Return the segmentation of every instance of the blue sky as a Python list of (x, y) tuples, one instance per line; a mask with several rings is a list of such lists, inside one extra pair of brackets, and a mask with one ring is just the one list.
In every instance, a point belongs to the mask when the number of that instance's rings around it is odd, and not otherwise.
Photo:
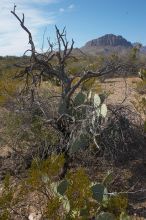
[[(54, 24), (58, 25), (59, 28), (66, 26), (69, 39), (74, 38), (75, 42), (75, 47), (83, 46), (87, 41), (101, 36), (108, 33), (112, 33), (117, 35), (121, 35), (131, 42), (140, 42), (146, 45), (146, 0), (15, 0), (17, 6), (17, 10), (20, 15), (24, 11), (26, 18), (26, 24), (32, 32), (37, 48), (41, 48), (42, 36), (45, 28), (47, 28), (46, 37), (49, 36), (53, 42), (55, 37), (54, 32)], [(27, 37), (15, 19), (10, 13), (10, 11), (13, 7), (13, 1), (9, 0), (0, 0), (0, 55), (22, 55), (25, 49), (29, 48)]]

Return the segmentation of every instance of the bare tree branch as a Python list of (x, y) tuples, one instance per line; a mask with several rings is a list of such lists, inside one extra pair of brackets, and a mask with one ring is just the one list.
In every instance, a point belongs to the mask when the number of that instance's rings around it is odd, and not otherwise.
[(23, 16), (21, 20), (18, 15), (16, 13), (16, 6), (14, 3), (14, 7), (13, 11), (10, 12), (16, 17), (16, 18), (20, 23), (21, 27), (26, 31), (29, 37), (29, 43), (31, 46), (31, 51), (34, 58), (35, 58), (35, 47), (32, 37), (31, 33), (28, 29), (24, 24), (25, 17), (23, 13)]

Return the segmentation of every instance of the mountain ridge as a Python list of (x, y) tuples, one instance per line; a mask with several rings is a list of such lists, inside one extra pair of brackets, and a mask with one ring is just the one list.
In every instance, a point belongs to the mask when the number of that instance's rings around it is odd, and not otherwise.
[(91, 46), (117, 46), (132, 47), (132, 43), (128, 41), (120, 35), (109, 34), (105, 34), (107, 35), (104, 35), (96, 39), (94, 39), (90, 41), (88, 41), (85, 45), (86, 47)]
[(91, 40), (86, 43), (85, 44), (84, 46), (80, 48), (83, 52), (92, 55), (96, 55), (100, 54), (104, 55), (106, 54), (108, 55), (112, 53), (120, 54), (124, 54), (129, 53), (129, 52), (132, 48), (138, 46), (136, 45), (141, 45), (140, 52), (144, 54), (146, 54), (146, 47), (139, 43), (133, 43), (127, 40), (127, 39), (120, 35), (108, 34), (106, 34), (98, 38), (94, 39)]

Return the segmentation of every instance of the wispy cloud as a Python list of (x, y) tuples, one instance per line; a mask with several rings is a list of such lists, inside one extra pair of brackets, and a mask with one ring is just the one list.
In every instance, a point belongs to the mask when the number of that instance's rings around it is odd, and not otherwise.
[(68, 9), (72, 9), (76, 6), (73, 4), (72, 4), (68, 6)]
[(53, 3), (57, 3), (59, 1), (57, 0), (32, 0), (32, 2), (40, 3), (44, 3), (48, 4)]
[(64, 8), (60, 8), (59, 11), (61, 12), (65, 12), (65, 9)]
[(69, 12), (75, 8), (75, 5), (73, 4), (69, 5), (68, 7), (64, 8), (60, 8), (59, 11), (60, 12)]
[[(22, 30), (18, 22), (9, 11), (13, 9), (13, 4), (8, 0), (0, 0), (0, 37), (1, 35), (0, 42), (0, 55), (22, 55), (25, 50), (29, 48), (28, 41), (28, 37), (26, 33)], [(48, 4), (55, 3), (59, 0), (20, 0), (15, 0), (15, 4), (19, 6), (16, 9), (18, 14), (21, 16), (23, 11), (25, 15), (25, 23), (30, 30), (35, 40), (37, 37), (37, 35), (40, 27), (43, 26), (55, 23), (55, 18), (53, 14), (53, 13), (42, 10), (39, 6), (43, 6), (43, 4)], [(35, 8), (35, 4), (37, 5)]]

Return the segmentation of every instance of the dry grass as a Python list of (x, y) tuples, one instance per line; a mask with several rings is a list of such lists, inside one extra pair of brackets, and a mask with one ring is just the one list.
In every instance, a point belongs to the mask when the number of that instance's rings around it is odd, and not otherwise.
[(142, 80), (137, 77), (133, 77), (129, 78), (116, 78), (106, 79), (104, 83), (102, 83), (102, 85), (103, 89), (109, 93), (110, 95), (107, 100), (107, 103), (113, 104), (111, 103), (121, 104), (125, 99), (125, 104), (131, 104), (134, 99), (135, 99), (135, 95), (137, 94), (136, 88), (136, 84)]

